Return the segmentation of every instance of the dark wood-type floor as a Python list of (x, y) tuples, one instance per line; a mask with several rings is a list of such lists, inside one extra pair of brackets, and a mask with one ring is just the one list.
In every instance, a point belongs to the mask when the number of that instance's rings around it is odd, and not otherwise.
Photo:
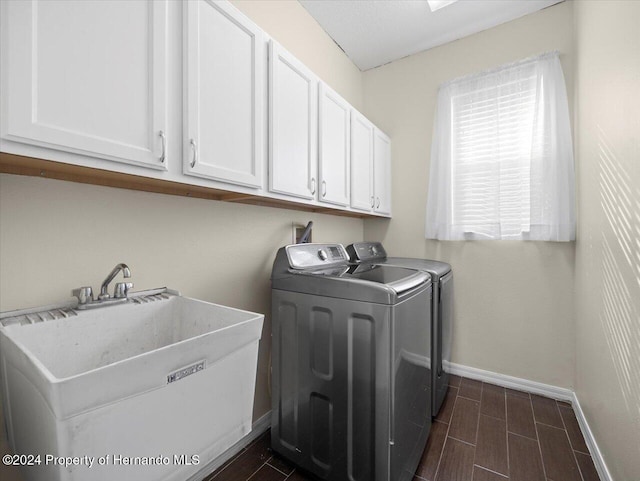
[[(570, 405), (547, 398), (460, 377), (452, 376), (448, 396), (432, 428), (427, 446), (413, 481), (600, 481)], [(312, 479), (270, 451), (268, 432), (208, 477), (204, 481), (303, 481)]]

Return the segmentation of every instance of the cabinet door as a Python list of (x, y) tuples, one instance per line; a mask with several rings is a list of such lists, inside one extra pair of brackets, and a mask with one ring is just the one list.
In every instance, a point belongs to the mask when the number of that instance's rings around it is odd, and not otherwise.
[(324, 84), (320, 82), (319, 91), (319, 138), (318, 142), (319, 156), (319, 177), (320, 181), (319, 200), (325, 202), (345, 206), (349, 204), (350, 152), (350, 105), (336, 93)]
[(374, 205), (372, 178), (373, 158), (373, 135), (374, 127), (368, 120), (356, 111), (352, 109), (351, 116), (351, 207), (360, 210), (368, 212), (372, 210)]
[(374, 211), (380, 214), (391, 215), (391, 150), (390, 139), (382, 132), (376, 128), (374, 131), (374, 172), (373, 170), (375, 204)]
[(2, 114), (0, 135), (3, 139), (127, 163), (165, 170), (166, 134), (166, 103), (167, 2), (139, 0), (123, 2), (35, 0), (0, 2), (2, 26)]
[(276, 43), (271, 40), (269, 52), (270, 80), (269, 85), (270, 117), (269, 168), (269, 189), (273, 192), (290, 195), (306, 199), (314, 199), (318, 187), (317, 176), (317, 77), (300, 62)]
[(184, 144), (184, 173), (250, 187), (262, 187), (264, 122), (263, 111), (264, 106), (265, 42), (262, 31), (227, 2), (215, 2), (211, 0), (199, 0), (184, 2), (185, 32), (185, 114), (186, 126)]

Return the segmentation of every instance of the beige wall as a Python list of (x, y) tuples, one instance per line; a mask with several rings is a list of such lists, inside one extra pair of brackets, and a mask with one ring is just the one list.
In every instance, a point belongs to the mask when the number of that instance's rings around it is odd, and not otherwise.
[(314, 221), (314, 240), (345, 242), (362, 238), (362, 221), (349, 218), (140, 192), (36, 178), (1, 175), (0, 183), (0, 311), (55, 303), (68, 298), (72, 288), (87, 285), (97, 288), (113, 266), (119, 262), (126, 262), (131, 268), (135, 290), (166, 286), (179, 290), (183, 295), (267, 314), (261, 343), (254, 415), (259, 416), (270, 409), (267, 379), (270, 350), (270, 270), (277, 248), (291, 242), (291, 223)]
[[(358, 219), (147, 193), (0, 174), (0, 311), (54, 303), (67, 298), (72, 288), (88, 284), (96, 289), (116, 262), (125, 262), (131, 267), (136, 290), (166, 285), (179, 290), (185, 295), (267, 314), (260, 348), (254, 419), (271, 409), (267, 375), (270, 363), (270, 270), (277, 248), (291, 242), (291, 222), (305, 224), (310, 220), (314, 221), (313, 239), (319, 241), (348, 243), (363, 239), (363, 221)], [(362, 74), (296, 1), (236, 1), (235, 5), (354, 105), (360, 107), (362, 100)], [(173, 112), (180, 112), (180, 106), (173, 105)]]
[(579, 227), (576, 248), (576, 301), (577, 371), (576, 394), (613, 477), (617, 481), (640, 480), (640, 29), (640, 1), (584, 1), (575, 3), (576, 37), (577, 116), (578, 200)]
[(390, 254), (440, 259), (452, 264), (456, 281), (455, 318), (452, 362), (567, 388), (573, 388), (575, 358), (573, 312), (573, 289), (574, 243), (516, 242), (499, 241), (449, 242), (426, 241), (424, 237), (425, 212), (434, 112), (438, 85), (450, 79), (551, 50), (559, 49), (570, 98), (573, 93), (573, 73), (572, 2), (566, 2), (489, 30), (366, 72), (364, 76), (365, 113), (392, 138), (393, 178), (393, 220), (365, 220), (365, 240), (382, 240)]

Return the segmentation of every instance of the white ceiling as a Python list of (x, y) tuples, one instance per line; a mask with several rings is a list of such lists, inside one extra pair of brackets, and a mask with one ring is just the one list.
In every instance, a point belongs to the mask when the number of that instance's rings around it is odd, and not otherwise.
[(426, 0), (298, 0), (360, 69), (364, 71), (421, 51), (467, 36), (550, 6), (565, 0), (460, 0), (432, 13)]

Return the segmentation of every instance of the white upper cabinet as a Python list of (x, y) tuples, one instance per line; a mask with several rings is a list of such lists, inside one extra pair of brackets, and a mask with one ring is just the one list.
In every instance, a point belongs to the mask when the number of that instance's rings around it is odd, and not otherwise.
[(263, 149), (264, 121), (264, 82), (266, 75), (265, 41), (262, 31), (253, 23), (226, 2), (217, 2), (210, 0), (184, 1), (185, 33), (185, 75), (184, 79), (185, 103), (184, 173), (191, 175), (208, 178), (254, 188), (262, 187), (264, 156)]
[(272, 40), (269, 45), (269, 103), (270, 107), (269, 138), (269, 191), (310, 200), (315, 198), (319, 185), (317, 177), (317, 106), (318, 102), (317, 79), (313, 73), (294, 57)]
[[(165, 181), (235, 192), (259, 202), (262, 197), (309, 205), (327, 212), (344, 211), (388, 217), (391, 212), (391, 164), (389, 139), (316, 75), (226, 0), (121, 0), (0, 0), (0, 152), (12, 154), (12, 162), (29, 162), (23, 158), (34, 158)], [(64, 170), (71, 178), (79, 172)], [(222, 197), (238, 200), (237, 194)]]
[(352, 108), (351, 115), (351, 209), (374, 213), (386, 216), (391, 216), (391, 144), (389, 138), (356, 110)]
[(56, 2), (44, 0), (26, 1), (0, 1), (2, 28), (2, 105), (0, 135), (6, 140), (158, 169), (166, 170), (167, 106), (166, 76), (167, 36), (167, 2), (139, 0), (123, 2), (89, 1)]
[(359, 210), (369, 212), (374, 208), (373, 183), (373, 148), (374, 126), (363, 116), (355, 110), (352, 110), (351, 115), (351, 208)]
[(379, 214), (386, 215), (391, 215), (391, 145), (390, 140), (380, 129), (374, 128), (374, 153), (373, 158), (374, 164), (373, 175), (374, 193), (375, 199), (374, 211)]
[(319, 85), (319, 138), (318, 142), (319, 156), (319, 192), (318, 199), (323, 202), (346, 206), (350, 203), (349, 193), (350, 189), (350, 106), (345, 100), (323, 83)]

